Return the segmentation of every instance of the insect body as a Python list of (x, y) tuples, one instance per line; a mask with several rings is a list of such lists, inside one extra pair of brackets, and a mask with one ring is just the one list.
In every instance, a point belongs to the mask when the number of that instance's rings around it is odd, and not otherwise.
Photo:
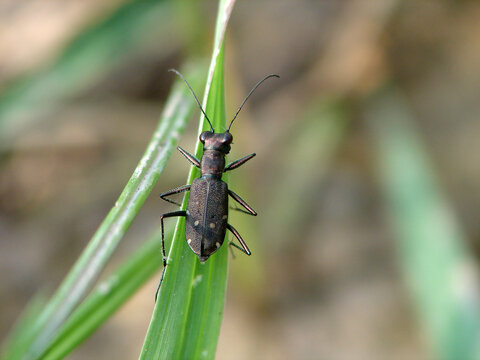
[(218, 250), (223, 243), (227, 229), (232, 232), (239, 242), (241, 247), (232, 242), (230, 244), (250, 256), (250, 251), (240, 235), (227, 221), (228, 217), (228, 196), (230, 196), (246, 210), (239, 210), (253, 216), (258, 215), (248, 204), (235, 193), (229, 189), (226, 183), (221, 180), (223, 173), (237, 168), (254, 157), (255, 153), (248, 155), (225, 166), (225, 157), (229, 152), (233, 138), (229, 131), (232, 124), (247, 100), (253, 92), (262, 82), (271, 77), (280, 77), (276, 75), (269, 75), (254, 86), (237, 111), (227, 130), (222, 133), (216, 133), (208, 117), (205, 113), (191, 87), (181, 74), (175, 70), (171, 70), (183, 79), (191, 91), (202, 112), (210, 125), (211, 131), (202, 132), (199, 138), (203, 145), (203, 153), (201, 161), (180, 147), (177, 148), (193, 165), (201, 169), (201, 177), (194, 180), (191, 185), (185, 185), (161, 194), (162, 199), (175, 204), (179, 204), (167, 198), (168, 196), (190, 190), (189, 198), (186, 211), (182, 210), (166, 213), (161, 216), (162, 240), (162, 250), (164, 270), (167, 265), (166, 261), (164, 241), (164, 218), (182, 216), (186, 218), (185, 227), (186, 240), (189, 246), (202, 262), (206, 261), (212, 254)]

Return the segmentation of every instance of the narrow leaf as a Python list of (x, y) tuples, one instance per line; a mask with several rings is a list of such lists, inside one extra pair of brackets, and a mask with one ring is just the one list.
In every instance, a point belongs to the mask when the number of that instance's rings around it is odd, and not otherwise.
[[(218, 338), (225, 296), (228, 254), (226, 245), (210, 257), (205, 264), (201, 264), (196, 256), (188, 247), (185, 240), (184, 218), (180, 218), (177, 223), (168, 258), (168, 263), (153, 315), (139, 359), (213, 359)], [(226, 27), (234, 2), (221, 0), (219, 6), (213, 53), (204, 97), (203, 106), (217, 131), (225, 130), (225, 107), (223, 81), (224, 37)], [(192, 167), (186, 183), (189, 184), (200, 175), (198, 169)], [(210, 129), (202, 116), (198, 133)], [(202, 153), (201, 143), (197, 141), (196, 154), (199, 159)], [(187, 195), (181, 207), (185, 209), (188, 196)]]

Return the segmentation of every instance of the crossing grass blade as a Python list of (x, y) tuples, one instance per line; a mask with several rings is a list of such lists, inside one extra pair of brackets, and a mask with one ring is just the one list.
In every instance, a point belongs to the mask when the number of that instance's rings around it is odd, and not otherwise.
[[(181, 81), (176, 81), (173, 90), (166, 103), (161, 119), (143, 156), (129, 181), (117, 201), (92, 238), (90, 242), (57, 291), (32, 326), (33, 341), (30, 347), (26, 348), (26, 359), (36, 359), (49, 345), (59, 328), (71, 314), (88, 292), (104, 268), (106, 263), (127, 230), (154, 186), (164, 168), (186, 125), (192, 110), (194, 102), (190, 94)], [(187, 71), (194, 86), (200, 83), (203, 71), (199, 71), (199, 67), (195, 67), (192, 71)]]
[[(99, 284), (96, 288), (78, 308), (60, 329), (54, 341), (42, 356), (42, 360), (57, 360), (62, 359), (88, 337), (100, 326), (161, 267), (162, 263), (161, 252), (161, 235), (159, 230), (116, 271), (106, 280)], [(171, 236), (172, 232), (166, 235)]]
[[(222, 318), (226, 287), (228, 252), (227, 246), (224, 246), (205, 263), (201, 264), (185, 243), (184, 220), (182, 216), (177, 222), (169, 253), (163, 282), (159, 292), (155, 308), (140, 356), (141, 360), (160, 359), (210, 359), (214, 358)], [(234, 1), (219, 1), (214, 47), (204, 97), (203, 106), (216, 130), (225, 129), (225, 112), (223, 62), (224, 64), (224, 34)], [(190, 184), (199, 174), (199, 170), (192, 167), (186, 183)], [(198, 133), (209, 129), (207, 122), (201, 117)], [(202, 149), (199, 141), (197, 144), (195, 154), (200, 159)], [(184, 198), (182, 208), (185, 210), (188, 194)]]

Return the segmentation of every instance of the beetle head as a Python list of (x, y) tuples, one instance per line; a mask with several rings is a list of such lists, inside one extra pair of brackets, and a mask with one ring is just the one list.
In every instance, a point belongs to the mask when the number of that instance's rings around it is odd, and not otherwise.
[(216, 150), (221, 152), (225, 154), (229, 153), (231, 147), (230, 145), (233, 140), (233, 136), (227, 131), (223, 133), (216, 133), (209, 131), (205, 131), (200, 134), (199, 139), (203, 144), (204, 150)]

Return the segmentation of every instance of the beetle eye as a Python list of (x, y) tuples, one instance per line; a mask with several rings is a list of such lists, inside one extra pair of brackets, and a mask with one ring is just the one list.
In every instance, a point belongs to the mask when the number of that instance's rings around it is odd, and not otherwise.
[(201, 133), (199, 137), (199, 140), (203, 143), (205, 143), (206, 138), (208, 133), (210, 132), (207, 131), (205, 131)]
[(233, 140), (233, 136), (228, 132), (227, 131), (224, 135), (223, 142), (227, 144), (230, 144)]

